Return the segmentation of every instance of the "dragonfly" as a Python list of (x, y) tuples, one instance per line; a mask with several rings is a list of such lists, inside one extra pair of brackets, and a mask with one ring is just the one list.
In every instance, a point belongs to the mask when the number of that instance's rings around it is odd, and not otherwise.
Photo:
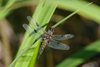
[[(74, 37), (75, 36), (71, 34), (59, 35), (53, 35), (54, 31), (54, 28), (51, 27), (48, 31), (44, 31), (44, 34), (41, 34), (42, 35), (38, 38), (36, 40), (34, 43), (40, 39), (42, 39), (41, 42), (42, 42), (40, 48), (38, 56), (38, 59), (43, 52), (46, 46), (50, 47), (54, 49), (63, 50), (68, 50), (71, 48), (69, 46), (65, 44), (60, 42), (61, 41), (69, 39)], [(36, 26), (37, 28), (32, 31), (29, 35), (30, 36), (36, 34), (34, 33), (39, 33), (39, 34), (41, 33), (37, 32), (42, 29), (48, 24), (45, 24), (41, 26), (38, 26), (40, 25), (31, 18), (32, 17), (27, 17), (27, 19), (32, 21)], [(24, 28), (28, 28), (27, 27), (31, 29), (32, 28), (27, 25), (24, 25)], [(42, 30), (42, 31), (43, 31), (44, 30)]]
[(42, 42), (39, 53), (39, 58), (40, 56), (43, 52), (45, 47), (47, 46), (54, 49), (63, 50), (69, 50), (71, 48), (69, 46), (65, 44), (60, 42), (60, 41), (69, 39), (74, 37), (75, 36), (71, 34), (59, 35), (53, 35), (54, 31), (54, 29), (52, 28), (48, 30), (46, 33), (46, 30), (42, 36)]
[(42, 30), (42, 32), (44, 32), (43, 36), (41, 33), (41, 36), (36, 39), (32, 44), (27, 47), (27, 49), (24, 49), (15, 59), (10, 65), (10, 67), (14, 67), (14, 66), (16, 62), (20, 57), (24, 56), (24, 53), (28, 51), (32, 46), (34, 44), (40, 39), (42, 43), (41, 44), (40, 49), (38, 55), (38, 60), (40, 56), (43, 52), (46, 46), (56, 49), (65, 50), (69, 50), (70, 47), (67, 45), (63, 43), (59, 42), (59, 41), (68, 39), (73, 38), (73, 35), (72, 34), (58, 35), (53, 35), (54, 31), (54, 28), (51, 27), (48, 31), (43, 31), (42, 29), (48, 24), (45, 24), (41, 26), (37, 23), (29, 16), (26, 18), (30, 21), (31, 20), (32, 21), (34, 25), (36, 25), (37, 28), (34, 28), (34, 29), (29, 26), (30, 25), (24, 24), (23, 25), (24, 29), (28, 32), (29, 32), (29, 36), (31, 36), (35, 34), (35, 33), (39, 33), (40, 35), (39, 31)]

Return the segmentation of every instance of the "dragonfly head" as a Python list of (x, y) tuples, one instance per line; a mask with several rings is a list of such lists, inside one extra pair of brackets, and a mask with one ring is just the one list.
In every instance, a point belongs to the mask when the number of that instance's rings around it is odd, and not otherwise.
[(54, 32), (54, 28), (50, 28), (48, 31), (48, 34), (52, 36)]

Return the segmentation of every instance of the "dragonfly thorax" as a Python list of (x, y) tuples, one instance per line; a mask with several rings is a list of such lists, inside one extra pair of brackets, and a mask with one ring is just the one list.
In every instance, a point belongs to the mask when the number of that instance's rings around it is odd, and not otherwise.
[(48, 31), (44, 33), (43, 38), (45, 40), (51, 40), (53, 36), (53, 31), (54, 33), (53, 29), (52, 29), (48, 30)]
[(51, 40), (52, 39), (52, 35), (48, 33), (44, 33), (43, 38), (45, 40)]

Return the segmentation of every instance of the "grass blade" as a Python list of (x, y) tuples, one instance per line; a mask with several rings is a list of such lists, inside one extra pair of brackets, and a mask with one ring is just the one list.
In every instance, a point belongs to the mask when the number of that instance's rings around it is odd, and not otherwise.
[[(40, 41), (38, 41), (25, 53), (24, 54), (24, 55), (19, 58), (18, 58), (21, 54), (24, 50), (25, 52), (25, 48), (26, 49), (38, 38), (41, 34), (34, 34), (34, 36), (37, 36), (33, 38), (33, 36), (29, 37), (28, 34), (28, 32), (26, 32), (24, 39), (18, 52), (17, 56), (15, 60), (17, 59), (17, 63), (16, 61), (9, 66), (12, 67), (31, 67), (35, 66), (36, 60), (40, 45)], [(39, 25), (43, 25), (49, 22), (49, 21), (55, 10), (57, 5), (56, 4), (52, 5), (50, 5), (54, 2), (50, 1), (53, 2), (48, 4), (48, 0), (45, 1), (43, 3), (43, 1), (39, 3), (39, 4), (36, 9), (33, 17), (38, 23)], [(30, 26), (33, 26), (31, 24), (30, 22)], [(43, 35), (43, 32), (41, 32), (42, 33)]]
[(97, 41), (91, 44), (88, 45), (90, 46), (88, 46), (74, 54), (64, 61), (56, 66), (57, 67), (76, 67), (80, 64), (84, 62), (85, 60), (89, 59), (95, 55), (99, 53), (100, 53), (100, 47), (97, 46), (100, 46), (100, 40)]
[(83, 7), (89, 3), (90, 2), (87, 2), (83, 0), (57, 0), (58, 7), (65, 10), (75, 11), (76, 10), (81, 9), (81, 10), (77, 12), (79, 14), (84, 17), (88, 19), (93, 19), (91, 20), (95, 21), (100, 24), (100, 16), (99, 18), (100, 12), (100, 7), (94, 4), (90, 4), (92, 5), (85, 7), (87, 8), (82, 9), (82, 7)]

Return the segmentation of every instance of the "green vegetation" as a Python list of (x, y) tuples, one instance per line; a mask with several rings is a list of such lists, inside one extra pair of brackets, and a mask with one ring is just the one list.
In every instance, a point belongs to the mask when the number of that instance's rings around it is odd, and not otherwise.
[[(67, 11), (72, 11), (73, 13), (63, 19), (52, 27), (56, 28), (54, 27), (56, 27), (73, 16), (73, 15), (77, 13), (78, 15), (79, 13), (79, 15), (91, 20), (95, 21), (95, 23), (100, 24), (100, 16), (99, 18), (100, 12), (100, 7), (97, 6), (92, 3), (92, 4), (89, 2), (82, 0), (49, 0), (51, 1), (47, 0), (39, 0), (34, 13), (32, 17), (33, 18), (34, 18), (37, 23), (41, 26), (50, 22), (50, 20), (54, 14), (54, 13), (58, 7), (59, 8)], [(43, 35), (43, 31), (45, 31), (46, 27), (45, 27), (41, 30), (40, 31), (41, 34), (40, 34), (36, 33), (31, 36), (29, 36), (29, 32), (26, 32), (24, 36), (24, 38), (19, 49), (16, 57), (12, 63), (11, 63), (9, 67), (33, 67), (33, 66), (35, 67), (36, 61), (37, 63), (37, 58), (41, 41), (39, 40), (35, 43), (34, 43), (37, 38), (41, 36), (42, 33)], [(85, 61), (98, 54), (99, 52), (100, 54), (100, 40), (98, 40), (94, 42), (85, 47), (77, 52), (73, 54), (57, 65), (55, 66), (58, 67), (66, 67), (66, 64), (69, 67), (76, 67), (81, 64), (85, 62)], [(13, 6), (14, 6), (15, 2), (17, 4), (15, 5), (20, 4), (16, 1), (18, 0), (7, 0), (9, 1), (5, 4), (7, 5), (1, 6), (2, 1), (0, 4), (0, 20), (2, 20), (6, 18), (10, 13), (10, 12), (14, 10)], [(30, 3), (29, 1), (25, 0), (25, 2), (22, 0), (21, 3), (24, 5), (20, 5), (16, 8), (17, 10), (17, 8), (29, 3)], [(34, 29), (34, 25), (30, 22), (29, 21), (29, 25)], [(35, 28), (37, 28), (36, 26)], [(34, 36), (34, 40), (33, 38)], [(32, 3), (32, 0), (31, 1)], [(34, 3), (34, 0), (33, 1)]]

